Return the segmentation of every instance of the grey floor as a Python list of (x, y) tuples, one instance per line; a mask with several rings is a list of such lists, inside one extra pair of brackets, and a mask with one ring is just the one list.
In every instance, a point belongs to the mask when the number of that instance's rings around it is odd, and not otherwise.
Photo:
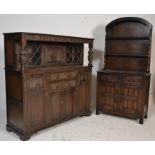
[[(107, 115), (102, 114), (98, 115), (93, 114), (89, 117), (83, 117), (77, 118), (47, 129), (45, 129), (32, 136), (30, 140), (33, 141), (72, 141), (70, 140), (76, 141), (80, 141), (78, 140), (84, 141), (88, 140), (88, 141), (92, 140), (96, 141), (107, 140), (155, 140), (155, 105), (150, 98), (149, 111), (149, 115), (147, 120), (145, 120), (144, 125), (142, 125), (138, 124), (138, 121), (124, 118)], [(0, 140), (7, 141), (14, 141), (19, 140), (18, 136), (17, 136), (13, 133), (8, 133), (5, 129), (6, 120), (5, 115), (5, 111), (1, 111), (0, 120)]]

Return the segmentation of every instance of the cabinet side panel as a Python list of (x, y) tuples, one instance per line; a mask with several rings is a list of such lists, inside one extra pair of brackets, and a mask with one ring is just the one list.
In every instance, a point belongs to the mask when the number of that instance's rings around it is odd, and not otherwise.
[(6, 66), (11, 66), (15, 65), (15, 59), (16, 61), (15, 56), (15, 41), (14, 40), (10, 40), (6, 39), (5, 42), (5, 62)]
[(148, 109), (149, 97), (150, 81), (151, 76), (149, 75), (145, 81), (146, 82), (146, 86), (145, 90), (146, 88), (145, 93), (145, 99), (144, 112), (146, 115), (148, 113)]
[(10, 123), (19, 129), (23, 130), (23, 104), (22, 99), (23, 101), (22, 82), (22, 77), (21, 73), (12, 71), (6, 71), (6, 90), (7, 108), (7, 119), (8, 123)]

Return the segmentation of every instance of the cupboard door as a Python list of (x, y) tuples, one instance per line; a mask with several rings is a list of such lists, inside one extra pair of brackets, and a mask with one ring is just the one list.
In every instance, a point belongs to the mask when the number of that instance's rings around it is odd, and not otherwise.
[(121, 103), (120, 109), (121, 113), (123, 113), (127, 115), (134, 116), (136, 116), (138, 111), (139, 97), (140, 92), (140, 88), (133, 86), (123, 86), (121, 89), (122, 97), (121, 95), (121, 100), (120, 105)]
[(29, 103), (30, 109), (29, 107), (30, 115), (30, 127), (32, 130), (41, 128), (44, 122), (44, 116), (43, 111), (44, 107), (43, 103), (44, 105), (43, 100), (43, 93), (40, 91), (36, 92), (31, 92), (29, 96)]
[(84, 71), (81, 71), (79, 77), (78, 76), (79, 80), (78, 79), (79, 83), (78, 92), (77, 98), (78, 104), (78, 113), (82, 115), (82, 114), (89, 113), (90, 113), (90, 89), (89, 91), (90, 85), (90, 79), (91, 79), (90, 75), (90, 71), (86, 70), (82, 70)]
[(51, 123), (56, 121), (59, 120), (63, 119), (63, 118), (72, 116), (73, 114), (73, 109), (75, 97), (74, 98), (75, 94), (75, 91), (73, 90), (67, 90), (69, 91), (56, 92), (52, 92), (48, 95), (47, 100), (47, 119), (48, 119), (47, 123)]
[(49, 93), (47, 97), (47, 119), (48, 121), (46, 122), (50, 123), (55, 121), (59, 119), (60, 119), (61, 115), (61, 94), (59, 93)]
[(120, 112), (131, 117), (137, 116), (138, 112), (138, 108), (139, 104), (143, 104), (142, 103), (140, 103), (144, 101), (140, 101), (142, 97), (141, 95), (143, 88), (143, 83), (142, 83), (143, 81), (141, 77), (129, 76), (125, 76), (124, 78), (123, 76), (120, 86), (120, 90), (121, 100), (119, 108), (120, 106)]
[(78, 96), (79, 106), (78, 110), (79, 108), (79, 113), (83, 114), (84, 113), (87, 111), (87, 85), (88, 84), (84, 83), (79, 87), (79, 95)]
[(29, 125), (31, 130), (36, 130), (42, 128), (42, 127), (44, 124), (44, 102), (43, 85), (44, 87), (43, 83), (43, 79), (42, 75), (36, 75), (34, 76), (32, 75), (29, 80), (29, 84), (28, 101), (29, 121)]
[(66, 117), (73, 115), (73, 108), (75, 97), (74, 98), (75, 94), (74, 90), (70, 90), (70, 91), (63, 92), (61, 95), (61, 100), (60, 98), (61, 101), (60, 102), (62, 106), (63, 110), (62, 108), (63, 114), (63, 116)]
[(116, 112), (118, 107), (117, 108), (118, 102), (118, 98), (119, 100), (117, 93), (118, 95), (118, 85), (119, 81), (118, 76), (112, 75), (101, 75), (100, 77), (99, 75), (98, 88), (99, 86), (98, 102), (99, 109), (100, 109), (105, 112)]

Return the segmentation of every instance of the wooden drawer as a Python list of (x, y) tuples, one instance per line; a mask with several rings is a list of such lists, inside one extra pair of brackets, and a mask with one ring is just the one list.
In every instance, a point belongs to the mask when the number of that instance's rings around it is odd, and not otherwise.
[(73, 79), (76, 77), (76, 72), (74, 71), (70, 71), (72, 72), (65, 72), (61, 73), (63, 72), (60, 73), (56, 73), (48, 75), (48, 81), (50, 82), (60, 80)]
[(143, 80), (142, 77), (134, 76), (125, 76), (125, 78), (124, 76), (122, 80), (123, 84), (135, 85), (140, 86), (144, 85), (143, 84)]
[(100, 80), (104, 82), (104, 81), (107, 82), (118, 82), (118, 79), (119, 81), (117, 74), (116, 76), (114, 75), (104, 75), (106, 74), (100, 76)]
[(61, 82), (57, 83), (53, 83), (49, 84), (49, 89), (55, 91), (55, 90), (68, 89), (74, 88), (76, 85), (76, 84), (75, 80), (73, 80), (71, 81)]

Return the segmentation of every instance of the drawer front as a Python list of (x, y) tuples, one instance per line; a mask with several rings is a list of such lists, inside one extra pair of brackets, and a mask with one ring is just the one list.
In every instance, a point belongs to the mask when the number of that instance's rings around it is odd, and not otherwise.
[(53, 91), (64, 89), (71, 89), (75, 87), (76, 85), (76, 84), (75, 80), (73, 80), (71, 81), (61, 82), (57, 83), (53, 83), (49, 84), (49, 89)]
[(70, 72), (56, 73), (50, 74), (48, 77), (48, 81), (50, 82), (60, 80), (72, 79), (76, 77), (76, 72), (74, 71), (72, 71)]
[(100, 80), (104, 82), (118, 82), (119, 79), (117, 75), (107, 75), (103, 74), (105, 75), (100, 75)]
[(143, 86), (143, 78), (138, 76), (126, 76), (124, 77), (123, 78), (123, 82), (122, 80), (123, 84), (135, 85), (138, 86)]

